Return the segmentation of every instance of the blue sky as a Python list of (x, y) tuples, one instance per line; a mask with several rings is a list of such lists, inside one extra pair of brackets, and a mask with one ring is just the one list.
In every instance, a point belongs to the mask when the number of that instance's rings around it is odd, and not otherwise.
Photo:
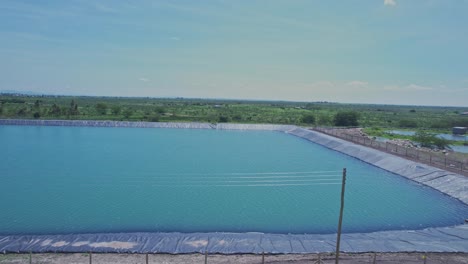
[(398, 104), (468, 106), (468, 0), (349, 0), (345, 1), (289, 0), (145, 1), (99, 0), (0, 0), (0, 90), (31, 91), (58, 94), (125, 96), (220, 98)]

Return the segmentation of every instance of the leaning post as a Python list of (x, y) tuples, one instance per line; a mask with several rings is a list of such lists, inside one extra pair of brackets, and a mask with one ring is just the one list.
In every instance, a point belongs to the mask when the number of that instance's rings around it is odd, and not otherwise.
[(344, 205), (344, 203), (345, 185), (346, 181), (346, 168), (344, 168), (343, 171), (342, 181), (341, 200), (340, 212), (339, 219), (337, 235), (336, 254), (335, 264), (339, 264), (340, 242), (342, 226), (342, 222)]

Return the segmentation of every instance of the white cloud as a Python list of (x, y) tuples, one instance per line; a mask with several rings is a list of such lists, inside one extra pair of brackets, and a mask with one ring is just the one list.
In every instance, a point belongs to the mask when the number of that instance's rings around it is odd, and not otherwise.
[(368, 86), (369, 83), (364, 81), (354, 80), (355, 81), (351, 81), (347, 83), (346, 84), (346, 85), (356, 87), (364, 87)]
[(453, 89), (450, 91), (455, 92), (467, 92), (468, 91), (468, 87), (466, 88)]
[(170, 37), (170, 40), (178, 41), (182, 39), (180, 37), (172, 36), (174, 37)]
[(394, 0), (384, 0), (384, 5), (389, 6), (396, 6), (396, 1)]
[(116, 9), (109, 6), (105, 5), (101, 3), (95, 3), (94, 6), (96, 9), (97, 10), (101, 12), (108, 13), (117, 13), (117, 10)]
[(137, 80), (144, 82), (148, 82), (151, 81), (147, 78), (142, 77)]
[(395, 85), (387, 85), (382, 88), (385, 90), (394, 91), (398, 90), (402, 90), (401, 89), (399, 86)]
[(319, 88), (331, 88), (335, 87), (335, 84), (333, 82), (329, 81), (317, 81), (319, 82), (315, 82), (311, 84), (310, 83), (310, 87)]
[(395, 91), (423, 91), (434, 90), (434, 88), (433, 87), (417, 85), (418, 84), (411, 84), (409, 85), (404, 86), (392, 85), (388, 85), (383, 87), (384, 90)]
[(405, 87), (406, 89), (415, 90), (433, 90), (433, 88), (431, 87), (426, 86), (422, 86), (414, 84), (411, 84)]

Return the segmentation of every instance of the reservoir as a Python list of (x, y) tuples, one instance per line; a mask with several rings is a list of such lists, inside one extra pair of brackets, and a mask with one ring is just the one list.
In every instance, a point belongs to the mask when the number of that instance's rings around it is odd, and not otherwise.
[(307, 234), (326, 234), (336, 232), (339, 211), (342, 168), (347, 168), (346, 203), (343, 225), (344, 233), (415, 229), (459, 225), (467, 218), (468, 206), (459, 201), (433, 189), (295, 136), (276, 131), (251, 131), (194, 129), (24, 126), (2, 125), (0, 129), (0, 203), (2, 210), (0, 217), (0, 235), (27, 234), (50, 234), (128, 232), (251, 232)]

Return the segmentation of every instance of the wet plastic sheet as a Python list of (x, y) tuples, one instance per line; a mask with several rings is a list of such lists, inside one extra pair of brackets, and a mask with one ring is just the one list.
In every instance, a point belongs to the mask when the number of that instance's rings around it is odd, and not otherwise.
[[(117, 252), (140, 253), (187, 253), (202, 252), (231, 254), (242, 253), (304, 253), (331, 252), (335, 250), (336, 234), (325, 235), (313, 234), (297, 235), (249, 233), (108, 233), (104, 234), (35, 235), (0, 236), (0, 252)], [(460, 200), (468, 205), (468, 179), (463, 176), (411, 161), (323, 134), (293, 126), (274, 125), (183, 123), (117, 122), (106, 121), (0, 120), (0, 125), (40, 125), (63, 126), (137, 127), (217, 129), (270, 130), (282, 131), (311, 141), (351, 156), (373, 165), (429, 186)], [(341, 250), (345, 252), (468, 252), (468, 224), (453, 227), (435, 228), (413, 231), (387, 231), (368, 233), (343, 234)]]
[[(112, 252), (139, 253), (193, 253), (200, 252), (232, 254), (243, 253), (303, 253), (334, 252), (336, 240), (336, 234), (320, 235), (309, 234), (303, 235), (269, 234), (255, 233), (192, 233), (188, 234), (178, 233), (117, 233), (115, 234), (86, 234), (64, 235), (22, 236), (0, 236), (0, 251), (5, 253), (12, 252)], [(342, 234), (341, 251), (351, 253), (368, 252), (468, 252), (468, 225), (451, 227), (426, 229), (417, 231), (389, 231), (360, 234)]]
[(308, 140), (334, 150), (348, 155), (385, 170), (389, 171), (433, 188), (457, 199), (468, 205), (468, 177), (467, 177), (430, 166), (401, 158), (378, 150), (359, 145), (324, 134), (300, 128), (295, 128), (286, 132), (289, 134), (294, 135)]

